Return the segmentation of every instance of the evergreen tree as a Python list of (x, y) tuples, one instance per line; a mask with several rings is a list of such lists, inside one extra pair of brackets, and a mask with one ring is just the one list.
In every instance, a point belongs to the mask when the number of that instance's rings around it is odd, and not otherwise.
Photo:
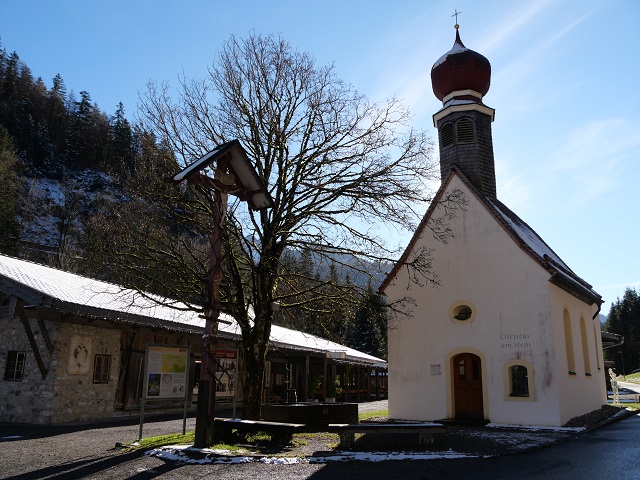
[(622, 365), (618, 364), (621, 351), (625, 373), (640, 368), (640, 292), (631, 288), (627, 288), (623, 296), (622, 300), (618, 298), (616, 302), (612, 304), (609, 315), (604, 327), (605, 331), (622, 335), (624, 336), (624, 343), (620, 348), (606, 350), (605, 355), (607, 359), (616, 361), (617, 373), (622, 374)]
[(17, 255), (19, 247), (20, 228), (16, 217), (17, 213), (17, 173), (19, 162), (13, 144), (13, 140), (5, 128), (0, 125), (0, 252), (11, 255)]
[(67, 97), (66, 87), (60, 74), (56, 74), (52, 82), (53, 84), (51, 90), (47, 93), (45, 119), (51, 140), (53, 152), (54, 156), (61, 159), (64, 149), (65, 143), (64, 143), (66, 132), (69, 126), (69, 115), (65, 105)]
[(111, 118), (110, 127), (110, 140), (109, 153), (107, 162), (110, 169), (115, 171), (125, 168), (133, 172), (134, 162), (134, 136), (130, 125), (124, 114), (124, 105), (120, 102), (115, 113)]
[(80, 91), (80, 100), (74, 103), (73, 108), (72, 118), (67, 139), (67, 163), (72, 168), (98, 168), (106, 163), (106, 156), (108, 149), (110, 124), (105, 115), (101, 113), (97, 105), (92, 104), (90, 94), (86, 91)]
[(20, 62), (19, 58), (16, 52), (6, 57), (3, 68), (3, 79), (2, 88), (0, 91), (0, 121), (6, 128), (10, 135), (14, 136), (17, 128), (16, 115), (16, 109), (18, 101), (18, 82)]
[(73, 107), (72, 120), (67, 140), (66, 148), (68, 165), (74, 167), (79, 167), (83, 162), (87, 165), (90, 147), (85, 141), (90, 129), (92, 121), (92, 107), (89, 93), (85, 91), (80, 91), (80, 101), (76, 101)]
[(369, 285), (369, 286), (361, 304), (356, 313), (353, 325), (346, 338), (346, 344), (350, 347), (380, 358), (387, 359), (387, 329), (388, 321), (386, 305), (382, 296)]

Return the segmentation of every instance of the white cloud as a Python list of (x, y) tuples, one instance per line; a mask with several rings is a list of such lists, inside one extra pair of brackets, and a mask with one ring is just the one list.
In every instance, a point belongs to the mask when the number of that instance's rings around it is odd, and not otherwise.
[(564, 184), (572, 190), (572, 205), (579, 205), (612, 191), (621, 181), (640, 147), (640, 126), (627, 119), (619, 118), (610, 118), (590, 121), (572, 130), (568, 135), (565, 142), (554, 153), (547, 167), (549, 176), (553, 177), (570, 178), (570, 182)]
[(555, 170), (565, 171), (583, 167), (595, 167), (604, 163), (615, 162), (627, 156), (635, 153), (640, 144), (640, 127), (631, 120), (623, 118), (607, 118), (605, 119), (593, 120), (575, 128), (568, 134), (566, 142), (558, 149), (555, 155), (557, 161), (554, 165)]
[[(597, 12), (600, 7), (594, 8), (569, 22), (556, 24), (546, 21), (537, 23), (545, 26), (540, 30), (529, 32), (530, 37), (521, 29), (524, 22), (531, 22), (543, 13), (548, 16), (550, 7), (557, 7), (557, 3), (548, 1), (538, 5), (528, 5), (514, 15), (518, 20), (514, 23), (518, 28), (509, 28), (492, 37), (487, 44), (487, 54), (502, 47), (509, 47), (514, 40), (512, 37), (519, 35), (517, 39), (518, 49), (509, 51), (509, 56), (492, 75), (492, 83), (500, 87), (495, 91), (497, 103), (508, 102), (510, 109), (524, 111), (546, 108), (564, 98), (571, 92), (580, 88), (580, 84), (575, 83), (563, 84), (555, 83), (551, 91), (544, 83), (532, 82), (533, 78), (549, 79), (548, 70), (552, 64), (554, 50), (563, 39), (586, 20)], [(544, 97), (540, 95), (539, 87), (545, 85)]]
[(514, 10), (508, 11), (499, 19), (487, 28), (488, 32), (484, 37), (486, 40), (478, 46), (478, 51), (483, 53), (483, 55), (490, 55), (495, 51), (502, 49), (506, 45), (511, 44), (511, 38), (536, 19), (539, 15), (543, 13), (550, 7), (558, 3), (551, 0), (529, 2), (528, 4), (515, 4), (519, 6)]
[(497, 192), (499, 199), (515, 211), (524, 212), (531, 205), (533, 196), (532, 192), (535, 188), (531, 181), (528, 181), (528, 173), (524, 171), (517, 173), (511, 172), (511, 166), (518, 164), (507, 159), (501, 159), (506, 161), (496, 162), (496, 170)]

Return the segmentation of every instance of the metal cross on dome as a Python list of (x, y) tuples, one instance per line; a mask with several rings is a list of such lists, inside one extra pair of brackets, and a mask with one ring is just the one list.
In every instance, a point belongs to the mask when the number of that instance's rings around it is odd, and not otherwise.
[(456, 8), (454, 11), (454, 14), (450, 17), (454, 17), (455, 15), (456, 26), (458, 23), (458, 15), (462, 13), (463, 12), (458, 12)]

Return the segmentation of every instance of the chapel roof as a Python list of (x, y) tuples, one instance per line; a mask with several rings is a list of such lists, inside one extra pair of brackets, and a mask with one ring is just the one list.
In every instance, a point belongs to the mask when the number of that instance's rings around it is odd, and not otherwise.
[[(75, 315), (87, 318), (108, 320), (118, 324), (133, 324), (199, 334), (204, 332), (205, 321), (193, 307), (176, 301), (56, 269), (32, 262), (0, 254), (0, 292), (20, 298), (28, 306), (47, 308), (58, 311), (62, 316)], [(345, 360), (354, 363), (373, 365), (384, 365), (384, 360), (319, 337), (272, 324), (270, 339), (270, 346), (321, 353), (332, 352), (344, 352)], [(220, 319), (227, 322), (219, 324), (220, 337), (238, 340), (241, 335), (240, 327), (230, 315), (221, 312)]]
[(551, 274), (549, 281), (559, 287), (588, 304), (602, 304), (602, 297), (585, 281), (573, 272), (569, 267), (527, 223), (497, 199), (491, 199), (479, 191), (465, 175), (460, 168), (454, 165), (448, 177), (442, 184), (416, 231), (399, 260), (380, 286), (379, 291), (383, 292), (395, 277), (400, 269), (407, 261), (416, 243), (427, 227), (428, 222), (453, 177), (457, 176), (471, 191), (522, 250), (530, 256)]

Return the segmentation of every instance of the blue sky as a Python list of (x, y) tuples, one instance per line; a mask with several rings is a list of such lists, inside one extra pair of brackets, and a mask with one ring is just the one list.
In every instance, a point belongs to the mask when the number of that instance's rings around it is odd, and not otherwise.
[(603, 314), (627, 286), (640, 287), (640, 218), (638, 152), (640, 148), (640, 56), (636, 50), (640, 3), (633, 0), (435, 1), (385, 0), (266, 1), (114, 0), (107, 2), (68, 0), (2, 0), (0, 7), (0, 40), (9, 53), (14, 51), (49, 88), (53, 77), (60, 72), (69, 91), (87, 90), (102, 110), (112, 115), (121, 100), (129, 117), (134, 115), (139, 90), (143, 91), (148, 80), (176, 82), (179, 75), (203, 78), (219, 47), (230, 35), (245, 36), (252, 30), (261, 34), (279, 34), (299, 50), (311, 53), (319, 64), (334, 64), (337, 75), (374, 101), (397, 95), (414, 112), (413, 125), (437, 137), (430, 116), (441, 107), (430, 88), (430, 66), (454, 44), (453, 11), (458, 9), (461, 36), (466, 46), (483, 54), (492, 64), (492, 87), (483, 101), (497, 111), (493, 131), (498, 197), (535, 229), (566, 263), (604, 297)]

